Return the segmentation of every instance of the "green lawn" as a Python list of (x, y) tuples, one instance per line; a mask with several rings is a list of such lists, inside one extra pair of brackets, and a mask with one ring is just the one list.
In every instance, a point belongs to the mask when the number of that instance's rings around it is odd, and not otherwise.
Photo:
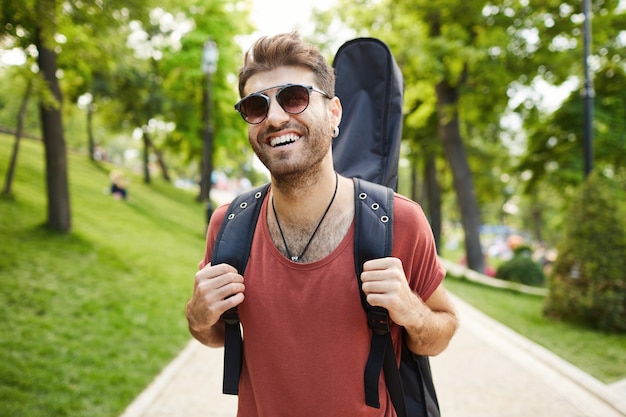
[[(182, 349), (189, 338), (184, 317), (184, 304), (190, 294), (197, 265), (203, 253), (204, 237), (204, 214), (201, 205), (194, 202), (194, 196), (156, 181), (152, 186), (145, 186), (140, 178), (132, 177), (129, 201), (114, 200), (107, 192), (109, 166), (96, 166), (83, 155), (69, 153), (73, 232), (66, 236), (50, 233), (42, 225), (47, 217), (43, 170), (44, 157), (41, 143), (25, 140), (22, 144), (12, 198), (0, 198), (0, 378), (0, 415), (13, 417), (86, 416), (90, 417), (117, 416), (169, 361)], [(0, 135), (0, 171), (3, 185), (12, 141), (9, 136)]]
[(626, 378), (626, 334), (618, 335), (593, 331), (583, 327), (551, 320), (542, 315), (544, 297), (489, 287), (449, 276), (445, 282), (446, 289), (453, 293), (488, 315), (528, 338), (552, 351), (564, 359), (605, 383), (609, 383)]

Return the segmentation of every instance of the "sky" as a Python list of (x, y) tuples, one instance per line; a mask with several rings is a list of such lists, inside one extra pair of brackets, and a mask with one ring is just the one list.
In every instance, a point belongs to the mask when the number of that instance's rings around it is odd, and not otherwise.
[(296, 30), (304, 37), (311, 34), (313, 30), (313, 25), (311, 22), (311, 15), (314, 8), (320, 10), (327, 10), (335, 4), (337, 0), (252, 0), (251, 22), (258, 29), (251, 35), (238, 37), (238, 42), (244, 51), (248, 49), (256, 39), (262, 36), (271, 35), (288, 32)]
[(264, 35), (269, 35), (279, 33), (288, 32), (294, 29), (298, 29), (305, 35), (312, 27), (310, 21), (311, 11), (314, 7), (318, 9), (323, 10), (330, 8), (336, 2), (334, 0), (253, 0), (252, 18), (253, 22), (259, 29), (259, 34)]

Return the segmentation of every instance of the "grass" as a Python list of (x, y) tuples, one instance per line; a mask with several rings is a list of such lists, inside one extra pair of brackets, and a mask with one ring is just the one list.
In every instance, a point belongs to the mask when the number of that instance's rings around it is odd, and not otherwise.
[[(178, 354), (189, 338), (184, 317), (184, 305), (191, 292), (193, 276), (203, 252), (204, 238), (204, 213), (201, 205), (194, 202), (194, 196), (157, 181), (151, 186), (144, 185), (140, 178), (132, 177), (129, 201), (114, 200), (106, 191), (109, 185), (108, 170), (113, 167), (92, 164), (86, 156), (72, 153), (69, 158), (73, 231), (68, 235), (55, 234), (45, 229), (46, 209), (42, 143), (22, 140), (18, 168), (13, 186), (13, 196), (0, 199), (0, 364), (0, 415), (17, 417), (60, 416), (117, 416), (170, 360)], [(12, 143), (11, 137), (0, 135), (0, 170), (3, 182)]]
[(447, 289), (486, 314), (540, 345), (545, 347), (579, 368), (605, 383), (611, 383), (626, 378), (626, 334), (607, 334), (573, 324), (550, 320), (543, 315), (543, 297), (534, 295), (524, 294), (515, 291), (494, 288), (449, 276), (445, 281)]

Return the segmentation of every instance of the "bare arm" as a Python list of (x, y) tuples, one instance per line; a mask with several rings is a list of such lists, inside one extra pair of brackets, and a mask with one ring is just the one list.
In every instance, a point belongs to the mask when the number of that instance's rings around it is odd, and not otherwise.
[(410, 350), (417, 354), (429, 356), (435, 356), (442, 352), (448, 345), (458, 326), (458, 319), (453, 305), (444, 288), (440, 285), (425, 303), (409, 286), (400, 260), (396, 258), (382, 258), (364, 263), (364, 271), (361, 277), (364, 291), (370, 304), (386, 308), (389, 312), (390, 318), (397, 324), (404, 327), (408, 336), (407, 343)]
[(223, 264), (212, 266), (210, 264), (196, 273), (193, 294), (186, 306), (186, 315), (191, 335), (205, 345), (212, 347), (220, 347), (224, 345), (224, 323), (220, 318), (223, 313), (233, 307), (243, 303), (245, 287), (243, 283), (243, 277), (237, 273), (236, 269), (229, 265)]
[(459, 321), (453, 305), (450, 300), (444, 287), (440, 285), (425, 303), (416, 295), (417, 302), (422, 305), (417, 308), (413, 317), (413, 321), (409, 322), (404, 325), (408, 337), (407, 344), (410, 350), (417, 354), (429, 356), (434, 356), (439, 354), (445, 350), (458, 327)]

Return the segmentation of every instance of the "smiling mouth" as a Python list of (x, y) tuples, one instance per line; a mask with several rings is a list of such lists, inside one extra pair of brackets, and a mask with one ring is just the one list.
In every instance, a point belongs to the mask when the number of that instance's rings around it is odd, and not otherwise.
[(301, 138), (301, 137), (295, 134), (289, 134), (285, 135), (273, 138), (270, 142), (270, 146), (275, 147), (277, 147), (287, 145), (295, 142)]

